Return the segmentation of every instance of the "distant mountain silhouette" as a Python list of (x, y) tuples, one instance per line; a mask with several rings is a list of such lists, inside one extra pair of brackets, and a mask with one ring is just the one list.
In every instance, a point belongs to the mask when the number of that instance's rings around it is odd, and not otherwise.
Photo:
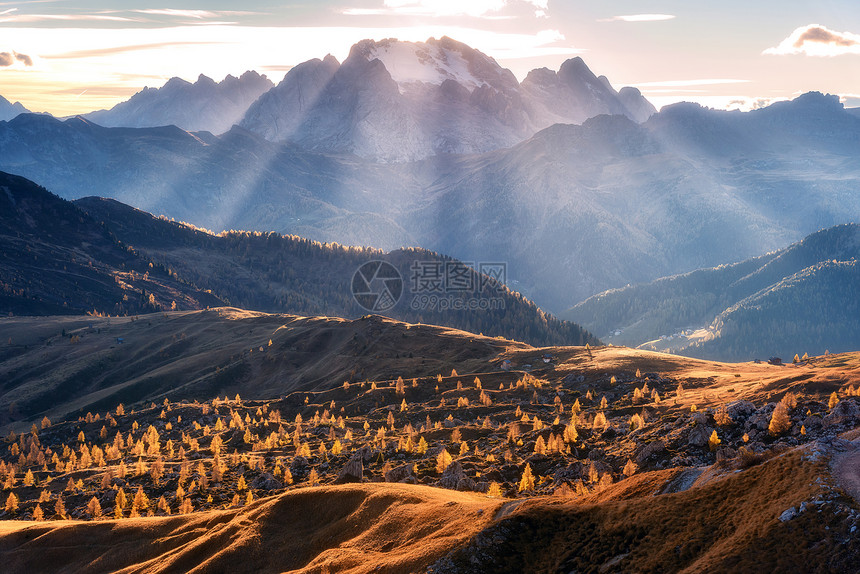
[(12, 103), (0, 95), (0, 121), (7, 121), (23, 113), (29, 113), (29, 111), (19, 102)]
[(261, 95), (275, 85), (264, 76), (250, 70), (237, 78), (231, 75), (217, 83), (210, 78), (201, 74), (194, 84), (174, 76), (162, 88), (146, 88), (125, 101), (108, 110), (101, 110), (85, 114), (86, 119), (106, 127), (153, 127), (173, 125), (189, 131), (206, 131), (216, 134), (221, 134), (240, 121), (250, 105)]

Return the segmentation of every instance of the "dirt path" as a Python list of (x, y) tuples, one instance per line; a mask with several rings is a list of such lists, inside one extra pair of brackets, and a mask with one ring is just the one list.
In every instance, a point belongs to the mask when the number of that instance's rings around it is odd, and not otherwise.
[(494, 517), (496, 521), (512, 513), (518, 507), (525, 501), (523, 500), (516, 500), (503, 504), (496, 513)]
[(681, 492), (688, 490), (702, 474), (706, 467), (697, 467), (684, 470), (672, 479), (660, 490), (659, 494), (665, 494)]
[(851, 443), (848, 451), (840, 455), (834, 460), (833, 467), (833, 474), (840, 486), (857, 501), (860, 502), (860, 440), (856, 440)]

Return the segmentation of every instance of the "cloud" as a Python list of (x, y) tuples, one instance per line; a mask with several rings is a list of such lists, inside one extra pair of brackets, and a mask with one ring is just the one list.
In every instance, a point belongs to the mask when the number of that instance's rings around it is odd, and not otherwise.
[(18, 53), (14, 53), (16, 59), (21, 62), (26, 66), (31, 66), (33, 65), (33, 61), (31, 57), (27, 55)]
[(529, 6), (533, 8), (536, 17), (547, 17), (548, 0), (383, 0), (383, 8), (349, 8), (342, 10), (343, 14), (353, 16), (410, 16), (437, 17), (466, 16), (489, 19), (505, 19), (510, 18), (499, 14), (504, 9), (516, 4)]
[(710, 78), (706, 79), (678, 80), (663, 81), (645, 82), (630, 84), (639, 87), (675, 87), (698, 86), (711, 85), (732, 84), (747, 83), (751, 80), (739, 79), (713, 79)]
[(132, 12), (146, 15), (163, 16), (183, 18), (189, 18), (199, 20), (211, 19), (226, 16), (244, 16), (261, 14), (259, 12), (243, 11), (202, 10), (190, 9), (178, 9), (165, 8), (161, 9), (140, 9), (132, 10)]
[(165, 42), (143, 44), (123, 45), (104, 48), (81, 50), (46, 55), (41, 56), (46, 59), (70, 59), (89, 58), (105, 56), (111, 56), (124, 53), (151, 50), (181, 46), (203, 46), (205, 45), (214, 46), (222, 44), (222, 42), (209, 41), (205, 42), (185, 41), (169, 41)]
[(837, 32), (818, 24), (811, 24), (796, 29), (778, 45), (764, 50), (762, 54), (773, 55), (795, 55), (800, 54), (818, 57), (830, 57), (848, 54), (860, 54), (860, 35), (848, 32)]
[(133, 12), (150, 15), (172, 16), (199, 19), (219, 17), (217, 13), (212, 11), (202, 10), (178, 9), (166, 9), (143, 9), (133, 10)]
[(55, 95), (70, 95), (78, 97), (85, 94), (93, 95), (117, 97), (127, 98), (133, 95), (139, 91), (136, 87), (118, 87), (104, 86), (88, 87), (84, 90), (79, 86), (69, 88), (55, 89), (48, 92)]
[(597, 21), (604, 22), (622, 21), (625, 22), (650, 22), (671, 20), (677, 17), (675, 15), (665, 14), (634, 14), (630, 15), (621, 15), (599, 20)]
[(89, 21), (112, 22), (136, 22), (139, 20), (120, 16), (113, 16), (105, 14), (14, 14), (10, 15), (0, 15), (0, 23), (30, 23), (60, 21)]
[(548, 0), (525, 0), (527, 4), (532, 5), (535, 9), (535, 17), (548, 17), (547, 10), (548, 12)]
[(471, 0), (467, 1), (459, 0), (384, 0), (384, 8), (354, 9), (347, 9), (342, 12), (347, 15), (389, 15), (439, 17), (450, 16), (461, 16), (484, 17), (500, 11), (507, 4), (507, 0)]
[(19, 62), (25, 66), (29, 67), (33, 66), (33, 61), (31, 57), (25, 54), (21, 54), (13, 51), (14, 52), (0, 52), (0, 67), (9, 67), (13, 65), (17, 62)]

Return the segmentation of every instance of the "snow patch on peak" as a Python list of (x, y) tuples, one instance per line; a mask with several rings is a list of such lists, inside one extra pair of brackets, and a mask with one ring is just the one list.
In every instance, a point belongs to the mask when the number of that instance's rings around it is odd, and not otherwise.
[(490, 83), (475, 72), (479, 60), (489, 60), (496, 68), (498, 64), (482, 53), (467, 46), (446, 38), (438, 41), (432, 38), (425, 42), (407, 42), (394, 39), (387, 39), (379, 41), (365, 40), (356, 45), (356, 52), (369, 60), (377, 59), (381, 61), (393, 79), (399, 86), (402, 94), (405, 86), (417, 83), (441, 85), (447, 80), (452, 80), (467, 88), (470, 92)]

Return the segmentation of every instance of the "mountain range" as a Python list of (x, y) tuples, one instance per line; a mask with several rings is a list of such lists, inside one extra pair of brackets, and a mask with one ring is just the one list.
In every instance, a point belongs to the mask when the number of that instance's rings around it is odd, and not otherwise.
[(154, 127), (174, 125), (189, 131), (206, 131), (216, 134), (221, 134), (240, 121), (249, 106), (274, 85), (266, 76), (249, 70), (237, 78), (231, 75), (217, 83), (202, 73), (194, 84), (174, 76), (161, 88), (146, 88), (125, 101), (108, 110), (95, 111), (82, 116), (104, 127)]
[[(598, 343), (597, 339), (574, 324), (563, 322), (537, 308), (533, 303), (451, 258), (421, 249), (398, 250), (388, 253), (373, 249), (326, 245), (293, 236), (238, 232), (215, 235), (142, 212), (112, 200), (88, 198), (72, 204), (22, 178), (0, 172), (0, 249), (5, 254), (0, 266), (0, 314), (28, 315), (91, 314), (131, 315), (154, 311), (202, 309), (233, 304), (249, 310), (357, 318), (373, 310), (412, 321), (439, 324), (541, 345)], [(372, 276), (381, 261), (391, 265), (392, 274), (383, 275), (399, 282), (393, 303), (377, 310), (374, 298), (360, 306), (353, 287), (359, 269), (369, 269)], [(460, 277), (457, 287), (438, 292), (422, 289), (418, 283), (435, 271)]]
[(597, 78), (579, 57), (565, 61), (557, 72), (544, 68), (531, 71), (521, 84), (512, 73), (481, 52), (447, 37), (416, 43), (391, 39), (379, 41), (366, 40), (354, 45), (343, 64), (331, 56), (306, 62), (289, 71), (282, 82), (251, 105), (240, 126), (269, 140), (294, 142), (309, 150), (349, 154), (391, 162), (413, 161), (440, 154), (481, 153), (513, 145), (555, 123), (579, 123), (599, 114), (621, 114), (642, 122), (657, 110), (634, 88), (624, 88), (618, 93), (604, 76)]
[(786, 248), (741, 262), (664, 278), (648, 283), (603, 292), (585, 300), (561, 315), (578, 322), (612, 343), (722, 360), (749, 360), (777, 356), (790, 359), (796, 354), (820, 355), (826, 352), (842, 352), (860, 347), (860, 331), (857, 287), (860, 283), (860, 225), (844, 224), (817, 232)]
[(272, 142), (291, 142), (309, 150), (354, 155), (384, 162), (412, 161), (439, 154), (479, 153), (510, 146), (555, 123), (578, 123), (600, 114), (623, 114), (640, 123), (657, 111), (636, 89), (629, 86), (616, 91), (605, 76), (596, 77), (579, 57), (565, 61), (557, 72), (544, 68), (531, 71), (521, 84), (511, 72), (483, 53), (448, 37), (419, 42), (365, 40), (354, 45), (343, 64), (331, 55), (294, 66), (277, 86), (253, 70), (217, 83), (202, 74), (194, 84), (173, 77), (162, 88), (147, 88), (111, 109), (83, 114), (83, 118), (105, 127), (157, 127), (174, 125), (184, 130), (222, 134), (236, 123)]
[(470, 262), (505, 261), (512, 286), (547, 310), (559, 312), (601, 291), (744, 259), (782, 248), (816, 230), (860, 218), (860, 118), (845, 111), (835, 96), (810, 93), (789, 101), (748, 113), (715, 111), (691, 103), (669, 106), (640, 125), (624, 116), (598, 116), (578, 125), (557, 124), (512, 147), (482, 154), (438, 155), (417, 162), (385, 164), (368, 159), (311, 151), (292, 143), (273, 143), (238, 126), (219, 137), (175, 128), (104, 128), (78, 117), (64, 122), (47, 116), (24, 114), (0, 125), (0, 169), (21, 174), (70, 199), (96, 194), (208, 228), (270, 230), (322, 241), (395, 249), (402, 246), (421, 246)]

